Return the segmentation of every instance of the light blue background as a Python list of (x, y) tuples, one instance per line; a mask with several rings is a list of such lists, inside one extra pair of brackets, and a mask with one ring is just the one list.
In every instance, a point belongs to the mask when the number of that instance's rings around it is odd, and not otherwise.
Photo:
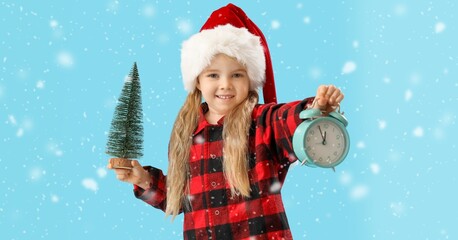
[[(294, 239), (458, 239), (457, 149), (458, 57), (457, 5), (455, 1), (361, 1), (259, 1), (236, 1), (259, 26), (268, 39), (274, 66), (279, 102), (286, 102), (313, 96), (319, 84), (335, 84), (346, 94), (341, 107), (348, 119), (352, 144), (347, 160), (333, 171), (296, 166), (291, 168), (282, 192)], [(221, 1), (0, 1), (0, 239), (182, 239), (182, 215), (173, 224), (159, 211), (134, 198), (131, 186), (116, 180), (114, 174), (104, 169), (108, 159), (104, 151), (113, 111), (125, 77), (129, 72), (133, 62), (137, 61), (142, 82), (145, 132), (145, 151), (140, 163), (167, 169), (167, 143), (175, 116), (185, 98), (179, 65), (180, 43), (198, 30), (212, 11), (227, 3)]]

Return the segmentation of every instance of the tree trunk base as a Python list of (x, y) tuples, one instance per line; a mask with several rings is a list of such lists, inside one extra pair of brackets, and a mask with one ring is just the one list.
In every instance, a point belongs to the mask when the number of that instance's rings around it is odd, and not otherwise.
[(131, 164), (131, 160), (123, 158), (111, 158), (110, 161), (112, 168), (119, 169), (131, 169), (133, 168)]

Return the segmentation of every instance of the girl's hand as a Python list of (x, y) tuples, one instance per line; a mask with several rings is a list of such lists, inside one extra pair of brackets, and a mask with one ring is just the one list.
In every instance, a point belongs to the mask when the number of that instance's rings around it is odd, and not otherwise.
[(109, 162), (107, 166), (108, 169), (111, 169), (115, 172), (117, 179), (121, 181), (126, 182), (137, 185), (142, 188), (144, 189), (148, 189), (149, 188), (151, 179), (148, 172), (141, 166), (137, 160), (133, 160), (132, 159), (131, 164), (133, 168), (131, 169), (116, 169), (112, 168), (110, 161)]
[(322, 111), (326, 114), (328, 114), (333, 111), (337, 108), (344, 97), (344, 94), (337, 88), (333, 85), (322, 85), (318, 87), (317, 92), (315, 98), (315, 103), (313, 107), (314, 108), (320, 109)]

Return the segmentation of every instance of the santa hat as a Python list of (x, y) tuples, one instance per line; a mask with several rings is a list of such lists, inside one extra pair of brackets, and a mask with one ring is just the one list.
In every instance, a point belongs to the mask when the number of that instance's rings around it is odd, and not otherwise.
[(268, 47), (266, 40), (260, 29), (256, 26), (240, 8), (232, 4), (230, 4), (213, 12), (199, 32), (183, 42), (181, 53), (181, 68), (185, 90), (192, 92), (195, 90), (197, 77), (210, 63), (213, 57), (217, 54), (222, 53), (235, 58), (247, 68), (247, 73), (250, 79), (250, 90), (256, 90), (263, 86), (263, 97), (265, 103), (277, 102), (272, 64)]

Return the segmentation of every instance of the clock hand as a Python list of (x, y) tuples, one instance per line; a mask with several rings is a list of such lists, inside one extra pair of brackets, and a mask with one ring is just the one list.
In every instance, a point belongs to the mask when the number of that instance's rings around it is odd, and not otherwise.
[(323, 133), (321, 129), (320, 125), (318, 125), (318, 128), (320, 132), (320, 134), (323, 140), (323, 144), (325, 141), (325, 135), (323, 135)]

